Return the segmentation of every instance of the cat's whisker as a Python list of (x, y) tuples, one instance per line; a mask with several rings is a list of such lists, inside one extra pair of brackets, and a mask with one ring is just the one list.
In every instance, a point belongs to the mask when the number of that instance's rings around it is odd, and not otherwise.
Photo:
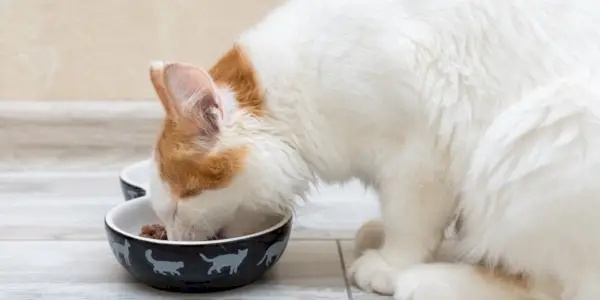
[[(218, 238), (217, 234), (205, 220), (201, 219), (204, 224), (205, 224), (205, 228), (209, 231), (211, 235), (217, 238)], [(227, 251), (227, 249), (221, 244), (218, 245), (224, 250)]]
[[(197, 209), (191, 209), (191, 211), (199, 214), (200, 216), (199, 220), (201, 220), (204, 224), (204, 228), (209, 231), (209, 232), (212, 236), (216, 236), (217, 234), (207, 222), (201, 217), (202, 215), (202, 213)], [(195, 227), (198, 224), (193, 224), (190, 226), (195, 235), (196, 232)], [(226, 249), (224, 248), (223, 248), (224, 250)]]

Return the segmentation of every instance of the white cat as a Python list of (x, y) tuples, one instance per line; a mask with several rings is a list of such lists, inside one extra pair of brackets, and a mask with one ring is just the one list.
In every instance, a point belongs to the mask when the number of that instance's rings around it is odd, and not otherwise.
[[(155, 209), (165, 223), (172, 239), (203, 239), (234, 221), (239, 210), (275, 212), (292, 205), (291, 198), (303, 195), (317, 178), (333, 183), (357, 178), (378, 192), (382, 206), (382, 221), (378, 248), (365, 250), (349, 269), (350, 278), (363, 290), (389, 294), (403, 300), (600, 299), (600, 237), (593, 228), (600, 225), (600, 79), (596, 72), (600, 61), (600, 1), (518, 0), (294, 0), (286, 2), (255, 26), (243, 33), (233, 48), (208, 70), (180, 63), (152, 63), (151, 78), (166, 113), (164, 127), (156, 145), (152, 189)], [(460, 215), (455, 239), (443, 242), (443, 231)]]

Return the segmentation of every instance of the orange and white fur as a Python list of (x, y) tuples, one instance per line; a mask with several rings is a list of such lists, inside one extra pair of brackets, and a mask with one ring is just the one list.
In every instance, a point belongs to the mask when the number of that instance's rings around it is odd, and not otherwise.
[[(154, 209), (167, 226), (169, 237), (176, 240), (204, 239), (220, 228), (226, 233), (248, 231), (253, 217), (285, 210), (318, 179), (333, 183), (357, 178), (377, 191), (382, 205), (381, 219), (364, 228), (358, 239), (360, 255), (349, 268), (348, 274), (359, 288), (405, 300), (539, 300), (546, 299), (587, 300), (600, 299), (600, 211), (600, 78), (596, 71), (600, 61), (600, 2), (591, 0), (424, 0), (288, 0), (257, 24), (243, 33), (229, 52), (207, 70), (177, 62), (154, 62), (151, 67), (152, 81), (166, 113), (164, 127), (155, 147), (152, 189)], [(458, 218), (455, 237), (444, 239), (443, 232)]]

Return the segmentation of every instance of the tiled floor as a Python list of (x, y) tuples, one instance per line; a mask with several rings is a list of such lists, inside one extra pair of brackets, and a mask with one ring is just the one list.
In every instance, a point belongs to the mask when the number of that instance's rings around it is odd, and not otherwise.
[[(324, 228), (305, 226), (296, 226), (284, 255), (271, 272), (256, 284), (228, 292), (208, 295), (188, 295), (160, 292), (137, 283), (117, 264), (105, 240), (102, 218), (109, 208), (123, 201), (118, 184), (116, 172), (53, 173), (49, 170), (43, 173), (33, 172), (8, 172), (0, 173), (0, 252), (0, 299), (42, 299), (59, 300), (92, 299), (291, 299), (387, 299), (379, 296), (366, 295), (348, 286), (343, 268), (351, 262), (352, 244), (350, 239), (355, 228), (341, 228), (324, 224)], [(300, 211), (298, 220), (301, 225), (303, 216), (310, 219), (310, 213), (303, 215)], [(344, 219), (329, 218), (330, 222), (344, 223)]]
[(206, 295), (189, 295), (161, 292), (137, 283), (122, 269), (113, 256), (106, 241), (102, 219), (109, 209), (123, 201), (118, 181), (119, 172), (130, 163), (146, 158), (155, 135), (161, 112), (152, 101), (133, 104), (79, 103), (48, 104), (4, 102), (0, 101), (0, 140), (4, 141), (0, 150), (0, 279), (0, 299), (96, 300), (115, 299), (133, 300), (142, 299), (213, 299), (248, 300), (363, 299), (368, 300), (389, 298), (364, 294), (348, 285), (344, 275), (346, 266), (352, 261), (352, 238), (359, 225), (377, 212), (376, 199), (357, 185), (350, 184), (342, 188), (323, 187), (311, 197), (312, 203), (298, 208), (290, 243), (277, 265), (258, 283), (228, 292)]
[[(338, 242), (340, 246), (340, 256), (342, 257), (344, 266), (349, 266), (353, 261), (353, 254), (354, 246), (352, 240), (344, 240)], [(351, 299), (356, 300), (376, 300), (391, 299), (391, 297), (384, 297), (382, 296), (364, 292), (351, 285), (348, 285), (349, 294)]]

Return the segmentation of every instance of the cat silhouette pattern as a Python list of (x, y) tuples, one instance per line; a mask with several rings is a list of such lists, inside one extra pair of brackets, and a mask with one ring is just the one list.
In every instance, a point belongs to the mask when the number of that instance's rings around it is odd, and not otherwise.
[(123, 258), (123, 262), (127, 264), (128, 266), (132, 266), (129, 257), (130, 251), (129, 251), (131, 246), (130, 245), (127, 239), (124, 239), (124, 240), (123, 244), (121, 244), (113, 240), (112, 240), (110, 244), (114, 254), (118, 258), (122, 257)]
[(238, 250), (237, 254), (225, 254), (211, 258), (209, 258), (204, 255), (200, 253), (199, 256), (206, 262), (211, 264), (211, 267), (208, 269), (207, 274), (210, 275), (214, 272), (221, 273), (223, 268), (229, 268), (229, 274), (231, 275), (237, 273), (239, 267), (243, 262), (247, 256), (248, 252), (248, 249)]
[(181, 275), (179, 269), (184, 268), (184, 262), (180, 261), (167, 261), (157, 260), (152, 257), (152, 251), (153, 250), (149, 249), (145, 251), (145, 256), (148, 262), (152, 264), (154, 273), (165, 275)]
[(261, 260), (257, 263), (257, 267), (263, 263), (267, 266), (269, 266), (274, 258), (275, 258), (281, 253), (282, 253), (283, 249), (285, 246), (285, 242), (283, 241), (278, 241), (270, 246), (266, 251), (264, 255)]

